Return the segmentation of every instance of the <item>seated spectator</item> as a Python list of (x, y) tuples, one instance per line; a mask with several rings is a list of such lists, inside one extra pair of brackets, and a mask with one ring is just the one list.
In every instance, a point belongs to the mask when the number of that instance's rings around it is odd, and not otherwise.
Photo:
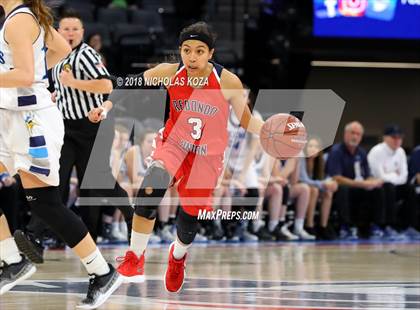
[(409, 182), (416, 185), (416, 186), (420, 186), (420, 145), (419, 145), (415, 147), (415, 148), (412, 152), (410, 158), (408, 166), (409, 178)]
[(335, 233), (332, 227), (328, 226), (328, 222), (332, 203), (332, 198), (338, 187), (337, 182), (330, 178), (325, 178), (324, 169), (325, 165), (322, 152), (320, 152), (321, 144), (320, 140), (316, 138), (311, 138), (308, 142), (305, 151), (307, 158), (301, 158), (300, 181), (309, 185), (310, 187), (310, 196), (308, 209), (306, 219), (306, 231), (312, 234), (315, 234), (314, 216), (316, 206), (319, 199), (321, 204), (320, 213), (320, 227), (318, 231), (318, 237), (323, 240), (334, 240), (336, 237)]
[(334, 145), (331, 150), (328, 157), (326, 167), (327, 175), (331, 177), (339, 184), (339, 188), (334, 197), (334, 202), (338, 207), (341, 227), (340, 232), (340, 238), (353, 240), (358, 239), (358, 222), (357, 213), (360, 212), (362, 207), (367, 205), (372, 208), (373, 218), (371, 225), (370, 233), (372, 238), (382, 238), (383, 232), (380, 226), (384, 224), (385, 218), (384, 192), (382, 187), (384, 182), (380, 179), (372, 177), (368, 163), (366, 151), (359, 146), (362, 139), (364, 130), (362, 125), (359, 122), (355, 121), (345, 125), (344, 138), (344, 142)]
[[(418, 145), (413, 151), (411, 154), (408, 167), (409, 173), (409, 177), (408, 179), (409, 183), (414, 184), (416, 189), (417, 199), (417, 203), (418, 211), (420, 208), (420, 145)], [(420, 222), (418, 226), (417, 225), (417, 230), (419, 230), (420, 228)]]
[(400, 239), (404, 235), (398, 235), (395, 229), (399, 226), (398, 215), (398, 203), (401, 199), (403, 203), (402, 213), (403, 215), (403, 227), (406, 228), (405, 233), (408, 237), (415, 239), (420, 239), (420, 234), (415, 228), (418, 224), (417, 204), (414, 184), (407, 183), (408, 177), (407, 157), (404, 150), (401, 146), (403, 141), (403, 133), (398, 125), (390, 125), (385, 128), (384, 133), (383, 142), (373, 147), (368, 155), (369, 165), (373, 176), (385, 181), (384, 185), (386, 198), (386, 223), (385, 234), (391, 239)]
[(138, 9), (138, 7), (135, 0), (111, 0), (108, 6), (110, 8), (114, 8), (125, 9), (129, 8), (130, 9)]
[(256, 170), (258, 175), (259, 181), (260, 201), (259, 200), (258, 210), (262, 213), (264, 199), (267, 199), (268, 215), (267, 228), (263, 227), (253, 227), (260, 239), (264, 239), (260, 236), (265, 235), (264, 230), (268, 230), (269, 236), (277, 241), (284, 240), (297, 240), (298, 238), (289, 231), (285, 221), (285, 212), (289, 193), (288, 180), (281, 176), (271, 176), (275, 159), (263, 152), (261, 146), (259, 152), (255, 161), (256, 165)]
[[(304, 228), (304, 222), (309, 202), (310, 189), (308, 185), (303, 183), (299, 182), (299, 177), (300, 161), (296, 158), (291, 158), (284, 161), (277, 160), (273, 172), (273, 177), (281, 177), (287, 179), (288, 181), (289, 198), (295, 200), (295, 209), (296, 207), (293, 235), (283, 227), (281, 231), (289, 236), (289, 240), (294, 240), (296, 236), (302, 240), (315, 240), (315, 236), (307, 232)], [(280, 221), (284, 222), (287, 208), (285, 207), (281, 209), (280, 217)]]

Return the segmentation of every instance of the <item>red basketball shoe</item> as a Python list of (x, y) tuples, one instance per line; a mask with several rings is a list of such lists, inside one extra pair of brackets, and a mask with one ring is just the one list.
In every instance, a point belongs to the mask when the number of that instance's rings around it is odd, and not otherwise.
[(144, 272), (144, 264), (145, 262), (144, 253), (139, 257), (132, 251), (128, 250), (125, 255), (126, 256), (117, 257), (116, 261), (121, 264), (117, 267), (117, 271), (124, 277), (125, 282), (134, 283), (140, 283), (145, 281)]
[(166, 271), (164, 280), (166, 289), (169, 292), (178, 292), (181, 290), (184, 283), (185, 273), (185, 263), (187, 254), (185, 254), (183, 258), (179, 260), (175, 259), (173, 255), (174, 248), (175, 242), (170, 245), (169, 251), (168, 266)]

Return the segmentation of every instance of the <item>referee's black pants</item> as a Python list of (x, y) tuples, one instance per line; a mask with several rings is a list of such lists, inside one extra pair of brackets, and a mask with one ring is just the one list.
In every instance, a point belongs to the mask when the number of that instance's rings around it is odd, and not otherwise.
[[(101, 123), (92, 123), (86, 118), (78, 120), (64, 120), (65, 128), (64, 144), (61, 151), (60, 166), (60, 190), (63, 203), (67, 203), (69, 196), (69, 189), (71, 174), (74, 166), (75, 166), (79, 183), (79, 197), (83, 198), (90, 197), (104, 197), (125, 199), (126, 203), (119, 202), (116, 206), (123, 214), (128, 226), (128, 231), (131, 232), (132, 220), (134, 211), (130, 204), (127, 192), (120, 186), (111, 173), (110, 162), (111, 150), (114, 137), (114, 127), (115, 123), (113, 117), (109, 116), (106, 120)], [(93, 205), (89, 204), (88, 206), (79, 205), (80, 214), (94, 240), (96, 240), (98, 233), (98, 223), (100, 223), (100, 217), (104, 208), (99, 205)], [(113, 187), (108, 189), (102, 188), (83, 188), (83, 182), (86, 172), (96, 180), (101, 184), (112, 184)], [(112, 215), (116, 207), (111, 202), (107, 203), (108, 208), (103, 212)], [(92, 151), (96, 140), (94, 156), (90, 159)], [(107, 199), (96, 202), (102, 205)]]

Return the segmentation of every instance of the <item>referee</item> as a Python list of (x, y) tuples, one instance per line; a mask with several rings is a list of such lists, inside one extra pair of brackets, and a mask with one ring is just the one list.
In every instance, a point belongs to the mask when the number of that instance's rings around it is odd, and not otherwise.
[[(125, 197), (128, 203), (124, 206), (118, 206), (125, 218), (130, 232), (133, 210), (130, 205), (127, 193), (121, 188), (112, 175), (110, 164), (111, 149), (114, 135), (114, 120), (110, 114), (101, 126), (101, 137), (97, 136), (100, 122), (111, 109), (113, 105), (108, 101), (104, 101), (104, 95), (112, 92), (112, 84), (109, 73), (103, 64), (100, 55), (92, 48), (83, 41), (83, 24), (78, 14), (69, 10), (59, 21), (59, 32), (69, 43), (73, 50), (68, 57), (59, 62), (52, 70), (52, 77), (54, 84), (56, 102), (63, 115), (65, 128), (64, 144), (61, 152), (60, 165), (60, 186), (63, 202), (67, 202), (69, 194), (69, 184), (72, 170), (75, 165), (80, 187), (82, 183), (96, 137), (101, 139), (99, 157), (94, 158), (95, 176), (100, 176), (100, 181), (109, 180), (116, 185), (112, 190), (80, 189), (80, 197)], [(80, 206), (80, 213), (92, 236), (96, 240), (101, 211), (99, 207)], [(110, 207), (106, 213), (111, 216), (116, 208)], [(98, 118), (98, 114), (103, 116)]]

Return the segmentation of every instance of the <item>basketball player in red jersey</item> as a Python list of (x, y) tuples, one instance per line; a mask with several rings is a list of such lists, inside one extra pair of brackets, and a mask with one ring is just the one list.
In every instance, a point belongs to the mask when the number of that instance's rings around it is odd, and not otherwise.
[(165, 287), (170, 292), (180, 292), (184, 281), (186, 254), (194, 239), (198, 228), (197, 216), (200, 210), (212, 210), (212, 194), (223, 167), (223, 156), (227, 143), (227, 124), (230, 106), (241, 121), (241, 126), (258, 135), (264, 122), (253, 117), (247, 106), (242, 84), (238, 77), (221, 66), (211, 61), (214, 50), (215, 38), (206, 23), (200, 22), (184, 28), (180, 35), (180, 52), (182, 60), (180, 64), (162, 63), (140, 75), (143, 81), (171, 81), (166, 85), (170, 98), (170, 116), (156, 140), (156, 147), (152, 155), (153, 161), (149, 167), (137, 196), (130, 246), (124, 257), (117, 258), (121, 263), (117, 270), (130, 282), (142, 282), (144, 278), (144, 253), (155, 223), (158, 206), (169, 186), (176, 184), (180, 198), (181, 206), (177, 219), (177, 240), (170, 245), (168, 266), (165, 276)]

